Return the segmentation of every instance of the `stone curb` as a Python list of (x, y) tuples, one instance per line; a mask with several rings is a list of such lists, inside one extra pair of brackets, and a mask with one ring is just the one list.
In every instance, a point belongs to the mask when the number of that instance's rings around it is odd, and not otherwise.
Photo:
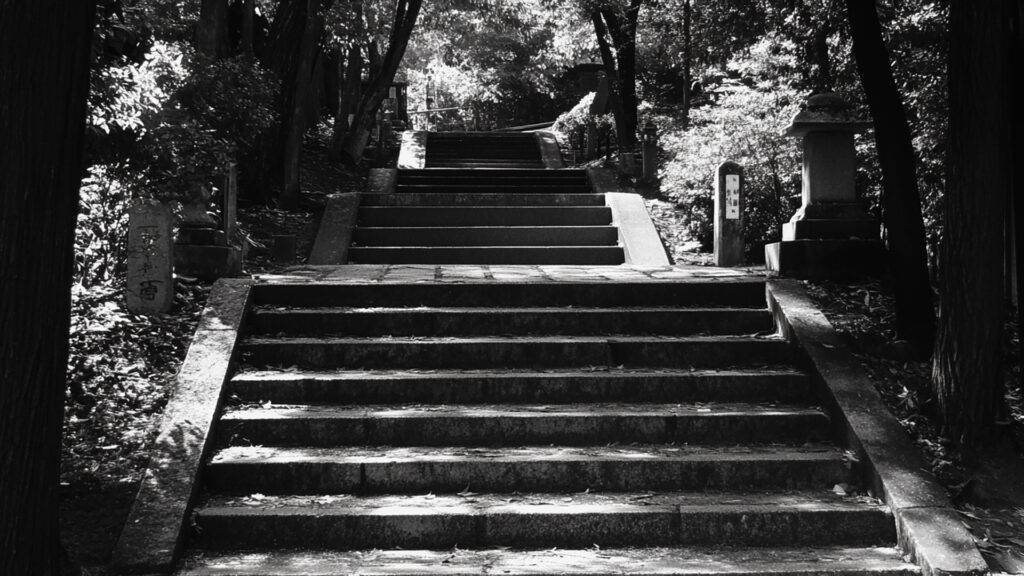
[(402, 169), (421, 169), (425, 167), (426, 149), (428, 133), (423, 131), (404, 131), (402, 137), (402, 143), (397, 164), (397, 168)]
[(846, 348), (843, 340), (809, 298), (798, 282), (793, 280), (769, 280), (767, 288), (769, 305), (783, 336), (800, 345), (807, 355), (810, 366), (823, 382), (823, 401), (832, 405), (847, 444), (861, 459), (868, 484), (885, 500), (894, 514), (901, 548), (920, 566), (925, 576), (962, 576), (988, 573), (988, 568), (942, 487), (928, 474), (925, 460), (903, 431), (895, 417), (890, 413), (859, 363)]
[(198, 491), (200, 467), (210, 446), (212, 427), (220, 406), (222, 390), (228, 377), (242, 322), (249, 306), (252, 281), (247, 279), (223, 279), (215, 283), (183, 363), (175, 379), (174, 386), (160, 425), (160, 430), (138, 493), (113, 553), (112, 565), (117, 573), (128, 574), (170, 573), (188, 536), (191, 509)]
[(555, 134), (549, 131), (536, 131), (535, 134), (541, 154), (542, 160), (546, 168), (551, 169), (560, 169), (565, 168)]
[(587, 172), (595, 193), (604, 194), (606, 199), (606, 205), (612, 209), (613, 223), (619, 229), (619, 240), (625, 255), (625, 264), (647, 266), (666, 266), (670, 265), (664, 246), (644, 203), (642, 198), (637, 194), (620, 191), (616, 175), (612, 170), (600, 168), (588, 167)]

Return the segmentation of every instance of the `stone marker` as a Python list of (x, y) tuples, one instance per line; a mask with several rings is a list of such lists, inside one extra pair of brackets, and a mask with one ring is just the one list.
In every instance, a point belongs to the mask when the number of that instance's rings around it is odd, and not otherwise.
[(230, 244), (233, 238), (237, 225), (237, 208), (238, 190), (237, 163), (231, 161), (227, 166), (227, 170), (224, 179), (224, 186), (222, 200), (222, 230), (224, 231), (227, 243)]
[(658, 139), (657, 129), (649, 119), (643, 128), (642, 148), (643, 166), (642, 179), (644, 183), (652, 184), (657, 181)]
[(715, 265), (723, 267), (744, 265), (743, 210), (745, 202), (743, 191), (743, 168), (734, 162), (725, 162), (717, 169), (714, 208), (714, 253)]
[(127, 253), (127, 286), (126, 301), (129, 311), (138, 314), (153, 314), (167, 312), (174, 303), (174, 281), (172, 270), (173, 239), (172, 230), (172, 214), (168, 207), (154, 199), (140, 199), (134, 201), (129, 212), (129, 231)]

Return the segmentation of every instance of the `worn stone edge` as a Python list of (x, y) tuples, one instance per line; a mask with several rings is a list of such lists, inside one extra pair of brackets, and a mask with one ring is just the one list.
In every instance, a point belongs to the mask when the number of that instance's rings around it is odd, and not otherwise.
[(870, 382), (864, 369), (846, 347), (845, 343), (796, 280), (770, 279), (767, 285), (768, 302), (778, 328), (784, 337), (800, 346), (805, 351), (811, 369), (821, 378), (823, 401), (830, 404), (849, 448), (858, 455), (866, 481), (891, 509), (895, 518), (900, 547), (920, 567), (925, 576), (963, 576), (989, 573), (987, 565), (944, 490), (928, 472), (924, 458), (906, 435)]
[(135, 499), (112, 554), (112, 568), (118, 574), (169, 574), (173, 569), (187, 539), (191, 510), (198, 492), (200, 469), (212, 443), (212, 427), (221, 405), (224, 385), (229, 376), (240, 330), (250, 304), (253, 281), (249, 279), (223, 279), (215, 282), (183, 363), (174, 381), (174, 386), (162, 418), (157, 438), (151, 450), (151, 458)]
[(404, 131), (402, 137), (402, 141), (397, 166), (398, 169), (421, 169), (425, 167), (426, 150), (428, 133), (424, 131)]
[(556, 135), (552, 132), (543, 130), (539, 130), (534, 132), (540, 151), (543, 163), (547, 169), (561, 169), (565, 167), (561, 156), (561, 152), (557, 142)]
[[(339, 265), (348, 263), (348, 253), (357, 219), (360, 194), (353, 192), (334, 194), (328, 197), (325, 209), (321, 218), (317, 234), (307, 264), (312, 265)], [(373, 175), (371, 170), (371, 188)]]

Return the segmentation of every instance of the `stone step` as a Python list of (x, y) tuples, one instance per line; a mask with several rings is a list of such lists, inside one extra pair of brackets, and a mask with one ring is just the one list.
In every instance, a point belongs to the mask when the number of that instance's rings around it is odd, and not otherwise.
[(398, 169), (398, 182), (402, 182), (419, 180), (434, 181), (456, 181), (491, 182), (518, 181), (522, 179), (535, 179), (547, 181), (589, 181), (586, 171), (575, 169), (527, 169), (485, 170), (481, 171), (454, 169), (435, 169)]
[(693, 547), (605, 548), (525, 550), (495, 549), (409, 550), (309, 551), (294, 552), (266, 551), (235, 553), (195, 552), (188, 556), (178, 576), (349, 576), (355, 574), (371, 574), (381, 576), (408, 576), (428, 574), (451, 576), (599, 576), (603, 575), (632, 576), (916, 576), (922, 573), (918, 567), (903, 560), (901, 552), (892, 547), (836, 547), (808, 546), (792, 548), (722, 548), (713, 547)]
[(539, 168), (543, 166), (543, 163), (539, 161), (532, 162), (520, 161), (516, 160), (512, 161), (479, 161), (470, 159), (455, 161), (426, 159), (426, 166), (429, 168), (463, 168), (467, 169), (506, 168)]
[(209, 489), (219, 494), (424, 494), (428, 493), (453, 494), (465, 491), (510, 493), (519, 492), (645, 491), (818, 489), (852, 481), (850, 466), (839, 449), (822, 445), (797, 448), (728, 448), (653, 446), (568, 448), (562, 446), (494, 449), (469, 448), (391, 447), (382, 448), (230, 447), (217, 452), (203, 471)]
[(811, 396), (811, 379), (804, 373), (793, 370), (716, 370), (710, 371), (629, 369), (588, 367), (582, 370), (540, 371), (527, 370), (477, 371), (380, 370), (376, 371), (345, 370), (314, 372), (292, 369), (285, 371), (243, 371), (233, 375), (228, 392), (245, 401), (293, 404), (329, 403), (339, 404), (408, 403), (467, 404), (501, 403), (650, 402), (789, 402), (804, 401)]
[[(502, 282), (360, 284), (343, 283), (257, 284), (254, 288), (254, 303), (278, 306), (339, 306), (360, 307), (429, 306), (442, 307), (454, 304), (472, 307), (562, 306), (593, 307), (644, 306), (648, 307), (711, 306), (757, 308), (766, 307), (764, 278), (705, 279), (701, 281), (664, 282), (658, 281), (626, 281), (610, 282), (599, 276), (590, 281), (584, 269), (579, 282), (556, 282), (540, 279), (525, 271), (521, 280)], [(495, 274), (514, 274), (517, 268), (487, 267), (480, 272)]]
[(830, 437), (831, 425), (829, 418), (818, 408), (806, 406), (777, 406), (753, 404), (668, 404), (476, 405), (390, 405), (330, 406), (299, 406), (239, 407), (225, 411), (218, 426), (222, 443), (246, 442), (257, 445), (292, 446), (492, 446), (545, 445), (582, 446), (615, 443), (730, 445), (745, 444), (800, 444), (825, 440)]
[(360, 227), (353, 230), (353, 246), (400, 246), (404, 245), (425, 246), (592, 246), (614, 245), (618, 243), (618, 230), (611, 226), (551, 226), (545, 227), (525, 226), (449, 227), (390, 227), (380, 228)]
[(213, 497), (195, 513), (195, 542), (204, 549), (302, 548), (307, 549), (378, 549), (399, 548), (446, 549), (502, 546), (583, 548), (587, 547), (692, 545), (773, 546), (850, 546), (891, 545), (895, 543), (895, 524), (886, 507), (836, 496), (825, 490), (811, 493), (664, 493), (496, 494), (351, 496), (265, 496), (254, 498)]
[(358, 225), (370, 227), (426, 227), (459, 226), (583, 226), (608, 225), (612, 222), (611, 209), (607, 207), (361, 207), (358, 212)]
[[(582, 172), (567, 174), (562, 171), (552, 170), (522, 170), (526, 174), (509, 173), (499, 176), (490, 174), (495, 171), (455, 170), (447, 170), (434, 169), (427, 171), (417, 171), (413, 174), (409, 174), (407, 169), (399, 171), (397, 179), (397, 185), (443, 185), (448, 183), (463, 185), (493, 185), (497, 184), (514, 185), (562, 186), (586, 186), (590, 184), (588, 176)], [(442, 172), (442, 174), (432, 174), (428, 172)]]
[(459, 207), (486, 206), (606, 206), (604, 194), (584, 193), (573, 193), (567, 194), (551, 192), (539, 193), (504, 193), (483, 191), (474, 193), (463, 192), (459, 193), (443, 192), (387, 194), (361, 194), (360, 199), (360, 206), (455, 206)]
[(425, 307), (405, 308), (313, 308), (285, 309), (258, 307), (248, 317), (248, 329), (251, 334), (286, 334), (307, 336), (328, 334), (354, 336), (384, 336), (520, 335), (537, 334), (561, 335), (612, 334), (621, 335), (638, 334), (677, 335), (712, 334), (750, 334), (772, 331), (774, 327), (771, 313), (765, 309), (703, 308), (570, 308), (566, 307), (536, 308)]
[(509, 183), (497, 184), (456, 183), (436, 184), (407, 184), (399, 183), (396, 188), (396, 194), (462, 194), (467, 193), (474, 194), (530, 194), (534, 195), (553, 194), (593, 194), (593, 188), (588, 184), (578, 184), (574, 183), (560, 184)]
[(625, 262), (624, 250), (618, 246), (575, 246), (571, 247), (551, 246), (454, 246), (388, 246), (384, 247), (368, 246), (354, 246), (349, 249), (349, 262), (356, 264), (488, 264), (511, 265), (619, 265)]
[(497, 161), (512, 160), (525, 160), (532, 161), (541, 159), (541, 154), (536, 148), (496, 147), (477, 147), (455, 146), (451, 147), (436, 148), (427, 151), (427, 159), (440, 160), (493, 160)]
[(314, 368), (414, 368), (437, 369), (460, 368), (616, 366), (668, 366), (700, 368), (721, 368), (741, 366), (784, 365), (795, 360), (794, 348), (782, 339), (739, 337), (576, 337), (515, 338), (489, 337), (429, 339), (423, 338), (247, 338), (240, 347), (246, 362), (260, 366), (302, 366)]

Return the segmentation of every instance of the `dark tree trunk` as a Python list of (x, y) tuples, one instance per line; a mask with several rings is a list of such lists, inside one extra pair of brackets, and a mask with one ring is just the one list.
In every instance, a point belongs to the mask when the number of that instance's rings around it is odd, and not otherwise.
[(349, 116), (353, 114), (356, 106), (361, 97), (360, 93), (362, 78), (363, 59), (361, 49), (355, 43), (349, 50), (344, 79), (339, 98), (339, 103), (335, 118), (332, 146), (332, 155), (335, 160), (341, 160), (345, 141), (349, 128)]
[[(1012, 138), (1013, 186), (1009, 193), (1014, 200), (1012, 215), (1014, 221), (1015, 263), (1018, 330), (1024, 327), (1024, 268), (1021, 261), (1021, 256), (1024, 252), (1024, 139)], [(1023, 83), (1021, 75), (1024, 71), (1024, 0), (1015, 0), (1012, 16), (1012, 28), (1015, 32), (1012, 42), (1011, 61), (1011, 72), (1016, 80), (1016, 86), (1012, 82), (1006, 87), (1013, 94), (1020, 94)], [(1012, 106), (1013, 113), (1012, 126), (1021, 126), (1024, 122), (1024, 107)], [(1018, 354), (1020, 359), (1024, 360), (1024, 338), (1018, 338), (1019, 344)]]
[(0, 2), (0, 519), (0, 574), (7, 576), (48, 576), (60, 574), (61, 551), (58, 526), (58, 487), (70, 317), (70, 293), (75, 230), (82, 165), (82, 153), (95, 1), (25, 0)]
[(950, 3), (949, 104), (950, 115), (944, 219), (945, 233), (941, 263), (943, 285), (940, 294), (940, 319), (933, 366), (933, 386), (936, 413), (945, 435), (962, 447), (975, 448), (991, 434), (1002, 404), (1003, 262), (1003, 217), (1010, 180), (1008, 83), (1009, 79), (1009, 3), (954, 0)]
[(407, 45), (415, 26), (423, 0), (399, 0), (397, 6), (387, 52), (383, 60), (380, 72), (371, 78), (368, 88), (361, 98), (343, 146), (343, 157), (348, 163), (357, 164), (361, 159), (374, 124), (375, 114), (388, 92), (405, 52)]
[(853, 41), (853, 49), (862, 83), (874, 121), (877, 148), (883, 179), (883, 223), (886, 229), (895, 283), (895, 301), (898, 338), (910, 341), (921, 357), (927, 357), (934, 342), (935, 322), (932, 291), (928, 272), (926, 242), (915, 168), (916, 160), (906, 113), (892, 73), (890, 56), (883, 39), (881, 26), (873, 2), (845, 0)]
[(255, 0), (244, 0), (242, 16), (241, 31), (240, 52), (250, 56), (254, 55), (255, 31)]
[(323, 18), (320, 8), (321, 0), (302, 0), (302, 15), (301, 40), (298, 44), (291, 69), (287, 71), (282, 84), (282, 93), (285, 104), (282, 117), (282, 130), (283, 144), (280, 204), (284, 209), (293, 209), (298, 206), (300, 191), (300, 169), (302, 141), (307, 125), (309, 94), (313, 84), (313, 69), (323, 25)]
[(279, 128), (269, 130), (264, 139), (263, 161), (264, 181), (279, 185), (279, 204), (286, 209), (297, 207), (299, 198), (299, 168), (302, 138), (306, 128), (306, 108), (314, 61), (323, 25), (321, 0), (284, 0), (278, 8), (271, 30), (271, 34), (268, 67), (282, 80), (279, 100), (281, 120)]
[(196, 31), (196, 48), (199, 53), (211, 59), (222, 58), (228, 55), (229, 51), (228, 0), (203, 0), (198, 25)]
[[(831, 60), (829, 55), (828, 40), (832, 31), (829, 26), (823, 26), (815, 30), (810, 41), (810, 50), (813, 62), (812, 67), (812, 81), (816, 92), (820, 93), (831, 92), (833, 85), (833, 77)], [(871, 5), (861, 1), (860, 5), (871, 7)]]
[(692, 0), (684, 0), (683, 5), (683, 93), (682, 104), (683, 126), (687, 128), (689, 120), (689, 113), (692, 106), (693, 71), (692, 34)]
[(616, 126), (616, 133), (620, 155), (635, 152), (637, 143), (638, 103), (636, 88), (636, 33), (638, 18), (642, 0), (630, 0), (629, 6), (626, 10), (624, 21), (614, 9), (602, 9), (591, 13), (605, 72), (609, 80), (610, 95)]

